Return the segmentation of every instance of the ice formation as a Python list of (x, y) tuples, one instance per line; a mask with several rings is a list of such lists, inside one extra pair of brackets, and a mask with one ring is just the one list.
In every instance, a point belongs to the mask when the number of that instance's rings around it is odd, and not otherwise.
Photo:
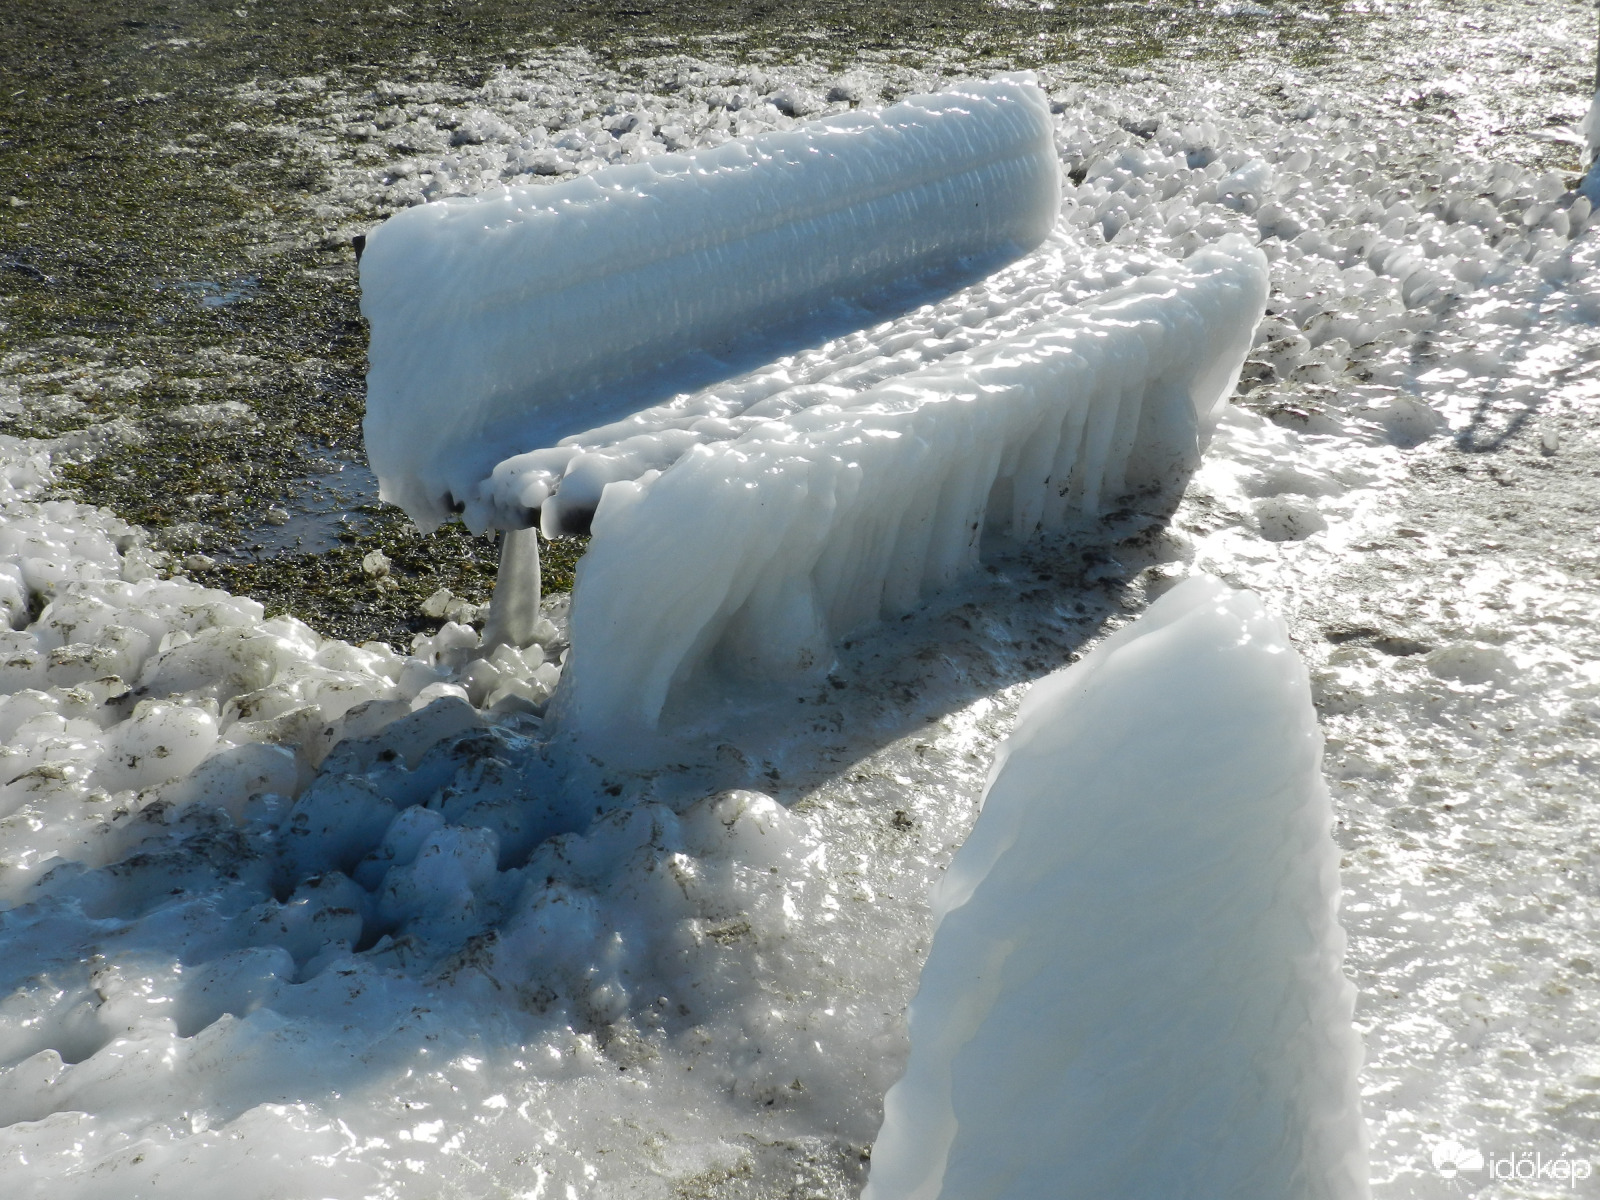
[(550, 536), (587, 532), (606, 484), (669, 468), (696, 446), (734, 440), (796, 412), (821, 405), (846, 406), (875, 385), (934, 367), (951, 357), (1013, 335), (1145, 273), (1149, 263), (1095, 260), (1079, 230), (1058, 226), (1035, 252), (967, 287), (886, 321), (762, 365), (757, 369), (650, 406), (619, 420), (571, 435), (551, 447), (513, 456), (498, 464), (488, 485), (500, 505), (515, 508), (541, 504), (541, 528)]
[(1059, 167), (1047, 101), (1037, 87), (1021, 80), (999, 80), (909, 99), (881, 111), (835, 115), (800, 128), (600, 171), (554, 187), (526, 187), (403, 211), (370, 234), (361, 266), (364, 312), (372, 324), (365, 443), (384, 495), (429, 529), (460, 508), (472, 527), (517, 528), (529, 525), (543, 498), (524, 496), (513, 506), (482, 485), (497, 462), (517, 452), (535, 450), (660, 398), (647, 382), (669, 364), (726, 354), (743, 338), (769, 339), (827, 307), (847, 305), (918, 277), (980, 263), (991, 268), (1038, 245), (1050, 231), (1059, 205)]
[(1235, 383), (1267, 295), (1267, 264), (1260, 251), (1236, 239), (924, 371), (879, 384), (843, 404), (822, 404), (762, 423), (735, 441), (696, 447), (668, 471), (605, 488), (574, 592), (571, 667), (558, 703), (566, 725), (593, 739), (653, 730), (673, 691), (712, 669), (754, 679), (826, 674), (835, 639), (866, 623), (908, 611), (932, 590), (949, 584), (976, 567), (986, 527), (1018, 541), (1096, 516), (1126, 495), (1180, 486), (1192, 470)]
[(1198, 576), (1181, 583), (1080, 662), (1034, 684), (996, 758), (980, 817), (934, 892), (935, 935), (910, 1014), (911, 1053), (905, 1076), (888, 1094), (864, 1200), (1193, 1197), (1239, 1200), (1351, 1200), (1367, 1195), (1365, 1141), (1356, 1086), (1361, 1047), (1350, 1022), (1356, 994), (1340, 968), (1346, 940), (1337, 920), (1338, 860), (1309, 679), (1280, 622), (1255, 597)]
[(157, 574), (132, 530), (123, 530), (120, 549), (92, 510), (58, 501), (11, 513), (0, 538), (0, 581), (17, 581), (33, 596), (52, 596), (28, 628), (0, 630), (0, 833), (5, 839), (0, 898), (15, 900), (51, 871), (104, 866), (160, 835), (165, 816), (246, 823), (261, 817), (256, 800), (287, 805), (311, 782), (334, 747), (389, 730), (411, 760), (442, 738), (484, 724), (469, 700), (508, 717), (540, 711), (558, 674), (535, 639), (521, 649), (484, 647), (474, 631), (451, 623), (404, 658), (378, 642), (359, 647), (320, 636), (292, 617), (265, 619), (260, 603)]
[(526, 646), (537, 639), (542, 593), (542, 578), (536, 530), (528, 528), (503, 531), (501, 535), (502, 542), (496, 592), (483, 635), (484, 644), (491, 649), (503, 645), (515, 648)]
[(14, 903), (54, 870), (60, 879), (135, 855), (144, 843), (202, 828), (282, 817), (341, 745), (388, 734), (411, 760), (444, 738), (499, 718), (514, 723), (542, 709), (557, 679), (564, 642), (551, 622), (516, 612), (521, 647), (483, 645), (474, 630), (454, 623), (416, 641), (407, 657), (378, 642), (357, 646), (321, 636), (293, 617), (266, 618), (261, 603), (168, 575), (170, 557), (151, 549), (141, 531), (86, 505), (32, 498), (54, 476), (50, 455), (3, 438), (0, 442), (0, 618), (0, 903)]

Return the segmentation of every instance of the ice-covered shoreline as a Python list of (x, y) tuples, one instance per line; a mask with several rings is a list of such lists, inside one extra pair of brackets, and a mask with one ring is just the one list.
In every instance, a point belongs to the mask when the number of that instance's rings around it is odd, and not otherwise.
[[(1263, 99), (1251, 114), (1192, 76), (1057, 88), (1064, 163), (1076, 173), (1067, 221), (1089, 235), (1084, 280), (1123, 279), (1224, 230), (1273, 222), (1277, 316), (1255, 359), (1261, 387), (1224, 422), (1213, 456), (1165, 533), (1119, 513), (1096, 546), (1000, 560), (994, 573), (899, 628), (843, 649), (834, 684), (760, 705), (683, 773), (601, 779), (619, 813), (519, 864), (500, 855), (538, 834), (492, 803), (473, 815), (451, 780), (474, 760), (507, 764), (499, 787), (528, 790), (524, 716), (398, 767), (377, 741), (335, 763), (305, 814), (362, 811), (380, 851), (343, 864), (376, 887), (263, 876), (284, 811), (217, 815), (201, 795), (115, 821), (139, 831), (120, 867), (61, 876), (55, 900), (4, 914), (9, 969), (0, 1022), (17, 1036), (0, 1088), (13, 1109), (3, 1139), (28, 1195), (183, 1195), (223, 1173), (240, 1195), (315, 1187), (343, 1195), (590, 1191), (784, 1194), (797, 1174), (821, 1194), (850, 1195), (903, 1049), (896, 1016), (915, 978), (927, 886), (965, 831), (994, 740), (1007, 729), (1021, 684), (1078, 651), (1192, 563), (1257, 590), (1290, 621), (1319, 686), (1342, 843), (1378, 1196), (1449, 1194), (1429, 1155), (1445, 1137), (1502, 1153), (1583, 1154), (1593, 1137), (1592, 830), (1594, 556), (1582, 539), (1594, 448), (1592, 234), (1564, 258), (1545, 181), (1483, 162), (1447, 180), (1455, 135), (1379, 112), (1343, 126), (1308, 79), (1293, 103)], [(103, 518), (17, 499), (5, 510), (8, 531), (29, 517), (52, 525), (61, 556), (140, 588), (138, 535), (72, 534)], [(1446, 426), (1462, 437), (1510, 435), (1470, 488), (1438, 442), (1396, 450)], [(61, 828), (18, 809), (0, 828), (7, 854)], [(62, 689), (49, 738), (99, 751)], [(196, 610), (244, 604), (179, 583), (145, 584)], [(1549, 519), (1500, 515), (1502, 494), (1549, 505)], [(336, 946), (370, 927), (394, 939), (346, 958)], [(20, 445), (7, 474), (25, 489), (43, 467)], [(1426, 187), (1455, 190), (1461, 209), (1430, 217)], [(1517, 230), (1486, 255), (1471, 226)], [(1526, 401), (1542, 403), (1533, 428), (1506, 420)], [(348, 652), (306, 640), (296, 663)], [(289, 625), (256, 636), (305, 637)]]

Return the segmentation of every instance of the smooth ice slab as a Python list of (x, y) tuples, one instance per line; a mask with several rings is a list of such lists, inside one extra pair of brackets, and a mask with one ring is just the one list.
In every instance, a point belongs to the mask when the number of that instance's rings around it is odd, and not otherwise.
[(758, 680), (826, 671), (833, 641), (858, 626), (902, 611), (976, 567), (985, 526), (1019, 540), (1099, 512), (1130, 492), (1179, 486), (1194, 467), (1234, 383), (1266, 300), (1268, 264), (1258, 249), (1233, 239), (1008, 337), (860, 393), (849, 406), (821, 404), (761, 425), (734, 441), (694, 447), (669, 470), (605, 486), (574, 592), (571, 659), (557, 703), (568, 728), (623, 734), (654, 729), (673, 690), (717, 671)]
[(479, 488), (498, 461), (617, 417), (618, 398), (649, 392), (639, 381), (693, 355), (715, 356), (748, 335), (797, 324), (826, 305), (857, 301), (887, 286), (973, 261), (996, 266), (1040, 244), (1056, 219), (1061, 184), (1048, 103), (1038, 88), (1019, 79), (958, 84), (948, 93), (910, 98), (876, 113), (850, 113), (688, 154), (668, 154), (548, 187), (522, 187), (404, 210), (370, 234), (361, 266), (362, 308), (371, 325), (365, 438), (382, 493), (428, 529), (459, 507), (474, 526), (526, 526), (531, 510), (501, 511)]
[(1366, 1195), (1365, 1135), (1358, 1104), (1359, 1043), (1351, 1025), (1354, 990), (1340, 969), (1346, 940), (1337, 920), (1338, 860), (1308, 677), (1282, 626), (1255, 597), (1202, 576), (1184, 582), (1080, 662), (1035, 684), (997, 758), (979, 820), (934, 893), (937, 929), (910, 1014), (911, 1057), (903, 1079), (890, 1090), (863, 1200), (1202, 1198), (1209, 1200), (1332, 1200)]

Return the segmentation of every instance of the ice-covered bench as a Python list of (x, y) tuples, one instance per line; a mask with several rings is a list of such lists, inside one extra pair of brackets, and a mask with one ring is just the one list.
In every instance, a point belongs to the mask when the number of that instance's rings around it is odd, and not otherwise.
[(765, 422), (736, 439), (695, 448), (671, 469), (605, 488), (572, 601), (571, 656), (562, 685), (562, 717), (572, 726), (623, 741), (654, 729), (672, 692), (715, 670), (749, 678), (793, 676), (827, 670), (833, 641), (857, 627), (906, 610), (976, 567), (986, 529), (1020, 540), (1097, 516), (1128, 493), (1181, 485), (1196, 465), (1237, 379), (1268, 295), (1267, 260), (1257, 248), (1234, 236), (1177, 264), (981, 347), (869, 389), (845, 404), (822, 404)]
[[(538, 542), (530, 529), (542, 516), (548, 534), (583, 532), (605, 482), (668, 466), (694, 444), (737, 435), (738, 422), (685, 427), (681, 411), (659, 403), (684, 390), (926, 297), (930, 289), (977, 277), (1037, 246), (1049, 233), (1058, 210), (1060, 182), (1048, 104), (1038, 89), (1023, 79), (1000, 79), (903, 101), (876, 113), (854, 112), (692, 153), (666, 155), (548, 187), (526, 187), (410, 209), (388, 220), (367, 238), (361, 263), (362, 307), (371, 327), (365, 439), (382, 498), (400, 505), (425, 530), (459, 511), (469, 527), (508, 530), (488, 636), (517, 642), (538, 613)], [(564, 487), (565, 467), (587, 450), (576, 486)]]
[[(1059, 207), (1060, 175), (1048, 103), (1028, 80), (1003, 78), (685, 155), (668, 155), (568, 182), (408, 210), (373, 232), (362, 263), (363, 309), (372, 324), (366, 439), (383, 494), (428, 529), (458, 511), (472, 528), (507, 530), (487, 641), (520, 641), (538, 615), (537, 521), (549, 535), (594, 530), (574, 595), (572, 658), (559, 708), (573, 727), (652, 730), (673, 690), (714, 669), (764, 677), (826, 668), (831, 640), (859, 624), (902, 609), (973, 567), (986, 522), (1023, 537), (1190, 470), (1238, 373), (1266, 296), (1266, 260), (1251, 246), (1232, 243), (1076, 307), (1051, 286), (991, 273), (1047, 241)], [(872, 332), (859, 350), (836, 338), (818, 371), (805, 367), (805, 346), (978, 279), (984, 282)]]

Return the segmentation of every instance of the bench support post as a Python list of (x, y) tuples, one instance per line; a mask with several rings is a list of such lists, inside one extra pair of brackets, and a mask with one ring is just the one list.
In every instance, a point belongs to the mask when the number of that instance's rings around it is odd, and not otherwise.
[(532, 642), (539, 619), (542, 581), (537, 527), (502, 531), (500, 538), (500, 553), (497, 577), (483, 636), (483, 649), (486, 654), (502, 643), (519, 649)]

